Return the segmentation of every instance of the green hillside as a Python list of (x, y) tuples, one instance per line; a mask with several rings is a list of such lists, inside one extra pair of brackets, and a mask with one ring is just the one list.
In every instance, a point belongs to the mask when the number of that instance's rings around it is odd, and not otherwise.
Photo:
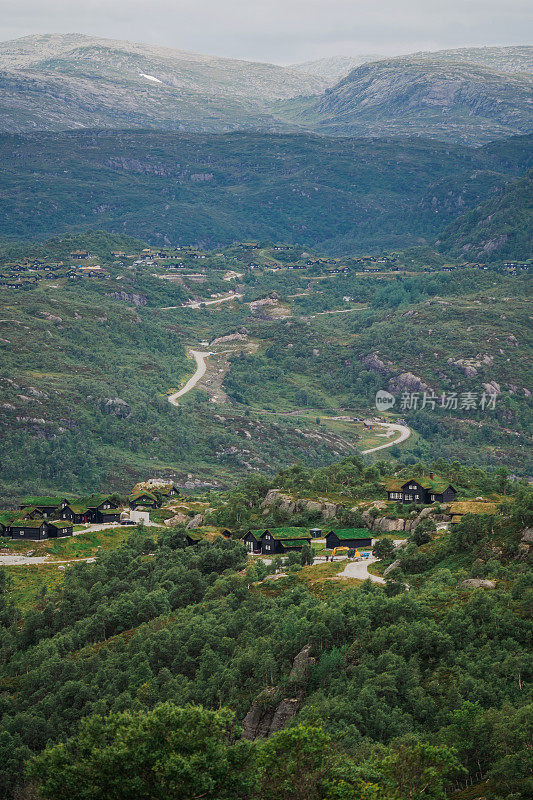
[(480, 149), (423, 141), (328, 139), (306, 135), (265, 135), (261, 134), (193, 135), (140, 131), (96, 131), (0, 137), (0, 159), (3, 190), (0, 200), (0, 240), (42, 239), (92, 228), (133, 236), (158, 244), (202, 244), (215, 247), (249, 239), (300, 243), (337, 253), (379, 251), (430, 242), (445, 225), (467, 209), (476, 206), (512, 177), (520, 177), (531, 164), (530, 137), (518, 137)]
[[(204, 485), (229, 485), (251, 469), (270, 471), (287, 462), (321, 463), (384, 443), (378, 432), (365, 430), (361, 420), (376, 413), (374, 399), (379, 388), (395, 392), (398, 398), (392, 419), (404, 417), (415, 432), (402, 446), (383, 451), (385, 457), (459, 457), (480, 464), (502, 464), (522, 474), (528, 470), (531, 347), (528, 335), (527, 270), (509, 273), (497, 266), (487, 270), (459, 265), (451, 272), (440, 255), (417, 251), (376, 259), (333, 259), (292, 246), (237, 245), (218, 252), (181, 250), (142, 257), (130, 241), (95, 232), (50, 243), (51, 272), (28, 261), (22, 272), (12, 272), (13, 245), (6, 246), (0, 268), (1, 322), (0, 420), (4, 454), (0, 474), (6, 493), (102, 489), (111, 484), (123, 492), (139, 479), (161, 475)], [(442, 393), (497, 392), (497, 404), (488, 410), (401, 409), (400, 398), (405, 390)], [(188, 350), (210, 352), (205, 379), (173, 409), (167, 400), (196, 370)], [(88, 246), (95, 255), (81, 262), (103, 265), (95, 277), (83, 278), (79, 261), (56, 263), (59, 253), (67, 253)], [(29, 244), (25, 255), (43, 260), (47, 245)], [(137, 255), (113, 257), (114, 241)]]
[(495, 260), (500, 259), (530, 259), (533, 253), (533, 172), (529, 171), (524, 178), (511, 182), (489, 200), (452, 222), (439, 237), (437, 244), (442, 250), (455, 256), (459, 255), (467, 258)]

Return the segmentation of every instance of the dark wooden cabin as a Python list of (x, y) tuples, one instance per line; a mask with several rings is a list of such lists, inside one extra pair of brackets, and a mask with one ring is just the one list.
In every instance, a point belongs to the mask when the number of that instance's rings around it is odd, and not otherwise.
[(372, 547), (372, 538), (366, 529), (338, 529), (329, 531), (326, 535), (326, 545), (328, 549), (333, 549), (337, 547), (347, 547), (351, 549), (362, 549)]
[(260, 536), (261, 542), (261, 550), (262, 554), (272, 555), (284, 553), (290, 551), (297, 551), (302, 549), (304, 543), (310, 544), (312, 538), (308, 532), (300, 528), (289, 528), (269, 529), (265, 530)]
[(259, 532), (248, 531), (248, 532), (241, 540), (244, 544), (248, 552), (253, 554), (257, 554), (261, 553), (261, 541)]
[(413, 502), (423, 504), (430, 504), (434, 502), (453, 502), (456, 497), (457, 491), (447, 480), (431, 473), (427, 476), (413, 477), (405, 481), (402, 479), (391, 480), (387, 485), (387, 490), (388, 500), (406, 503)]
[(133, 493), (129, 498), (129, 507), (134, 510), (139, 507), (150, 508), (156, 509), (160, 504), (156, 495), (148, 491), (143, 491), (141, 492)]

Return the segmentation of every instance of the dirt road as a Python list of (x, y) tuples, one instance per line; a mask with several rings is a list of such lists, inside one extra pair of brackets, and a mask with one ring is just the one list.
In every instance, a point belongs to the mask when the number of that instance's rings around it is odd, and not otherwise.
[(349, 578), (355, 578), (361, 580), (369, 579), (374, 582), (382, 584), (386, 582), (382, 577), (368, 573), (368, 566), (378, 560), (374, 557), (369, 558), (358, 562), (354, 561), (350, 561), (346, 566), (343, 571), (336, 576), (336, 579)]
[(195, 359), (197, 366), (197, 370), (187, 382), (183, 388), (169, 396), (168, 399), (171, 404), (175, 406), (179, 405), (177, 400), (192, 390), (205, 374), (207, 368), (206, 359), (209, 356), (213, 354), (209, 352), (203, 352), (192, 350), (191, 349), (190, 354)]
[(410, 437), (412, 432), (407, 426), (394, 423), (374, 423), (386, 428), (387, 430), (386, 436), (395, 431), (399, 432), (400, 436), (392, 441), (388, 441), (381, 445), (362, 451), (362, 454), (369, 454), (392, 446), (401, 443)]

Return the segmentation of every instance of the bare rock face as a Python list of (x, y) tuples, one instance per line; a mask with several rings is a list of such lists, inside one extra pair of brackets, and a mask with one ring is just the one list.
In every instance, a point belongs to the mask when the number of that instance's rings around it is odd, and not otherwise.
[(519, 547), (520, 557), (527, 558), (533, 550), (533, 528), (529, 528), (522, 531), (521, 536)]
[(125, 418), (129, 416), (131, 412), (131, 408), (127, 402), (120, 398), (105, 398), (103, 404), (103, 412), (107, 414), (113, 414), (120, 418)]
[(391, 379), (388, 384), (389, 390), (392, 392), (398, 392), (405, 390), (417, 392), (421, 391), (432, 392), (431, 388), (423, 382), (421, 378), (410, 372), (405, 372)]
[[(243, 721), (243, 737), (251, 740), (261, 737), (266, 738), (284, 727), (291, 718), (297, 714), (303, 699), (303, 692), (298, 690), (293, 697), (280, 698), (278, 687), (267, 687), (256, 697)], [(295, 656), (290, 675), (290, 681), (298, 682), (305, 678), (311, 666), (315, 663), (316, 659), (310, 656), (311, 646), (307, 645)]]
[(376, 353), (373, 353), (366, 356), (361, 359), (362, 363), (370, 369), (382, 375), (386, 375), (390, 372), (390, 368), (380, 359)]
[(459, 588), (464, 589), (468, 589), (485, 588), (492, 589), (496, 588), (495, 582), (487, 579), (471, 578), (463, 581), (459, 584)]
[(141, 306), (145, 306), (147, 303), (147, 297), (141, 294), (123, 291), (116, 291), (108, 293), (107, 292), (107, 296), (114, 298), (112, 299), (120, 300), (131, 303), (137, 307)]
[(174, 516), (168, 519), (164, 520), (164, 524), (169, 527), (173, 527), (179, 525), (185, 525), (189, 522), (189, 518), (185, 514), (179, 513)]
[(386, 576), (396, 569), (400, 566), (400, 560), (398, 559), (394, 561), (384, 570), (383, 575)]
[(186, 526), (187, 529), (195, 529), (199, 527), (203, 524), (204, 520), (204, 515), (200, 514), (197, 514), (190, 520)]

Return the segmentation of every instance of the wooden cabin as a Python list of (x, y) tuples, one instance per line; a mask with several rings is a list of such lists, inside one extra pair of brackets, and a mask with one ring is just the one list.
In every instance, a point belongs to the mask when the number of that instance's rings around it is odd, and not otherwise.
[(156, 509), (160, 504), (156, 495), (148, 491), (144, 490), (142, 491), (133, 493), (129, 498), (129, 507), (134, 510), (140, 506), (142, 507)]
[(197, 545), (201, 542), (204, 541), (204, 537), (202, 535), (191, 530), (186, 533), (186, 542), (187, 546)]
[(412, 502), (422, 504), (429, 504), (435, 502), (454, 502), (457, 493), (456, 489), (445, 479), (435, 475), (429, 472), (429, 476), (413, 477), (405, 481), (402, 479), (393, 480), (388, 483), (386, 488), (389, 501), (397, 501), (405, 503)]
[(24, 503), (18, 507), (22, 510), (30, 508), (38, 511), (41, 516), (49, 516), (51, 515), (60, 516), (61, 512), (69, 505), (69, 501), (65, 498), (57, 497), (28, 497)]
[(261, 543), (261, 552), (265, 555), (272, 555), (284, 553), (292, 550), (295, 551), (302, 549), (304, 543), (310, 544), (312, 538), (307, 530), (300, 528), (289, 528), (267, 529), (260, 535)]
[(325, 535), (327, 549), (333, 549), (337, 547), (347, 547), (351, 549), (362, 549), (372, 547), (372, 538), (367, 530), (363, 529), (341, 529), (331, 530)]
[(261, 553), (261, 541), (259, 532), (249, 531), (247, 533), (241, 540), (245, 546), (248, 552), (253, 554), (257, 554)]

